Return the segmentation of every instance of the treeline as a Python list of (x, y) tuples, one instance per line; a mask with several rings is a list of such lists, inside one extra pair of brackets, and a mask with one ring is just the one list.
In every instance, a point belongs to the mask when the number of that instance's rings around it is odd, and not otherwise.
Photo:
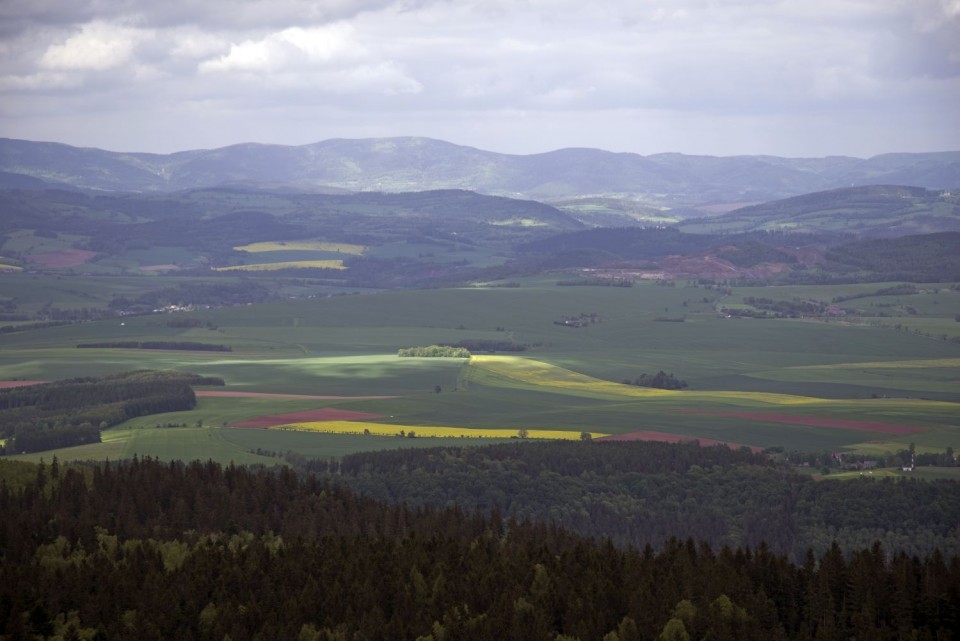
[(566, 280), (561, 280), (556, 282), (556, 286), (590, 286), (613, 287), (634, 287), (633, 280), (618, 278), (606, 278), (598, 277), (596, 278), (589, 278)]
[(864, 292), (834, 297), (832, 301), (836, 303), (863, 298), (878, 296), (891, 296), (914, 295), (919, 293), (915, 285), (906, 283), (884, 288), (869, 292)]
[(103, 465), (84, 471), (42, 465), (32, 482), (17, 490), (0, 483), (0, 636), (7, 639), (56, 638), (246, 641), (257, 639), (341, 640), (366, 639), (439, 641), (445, 639), (548, 641), (711, 639), (744, 641), (950, 639), (960, 615), (960, 560), (937, 551), (924, 557), (888, 553), (878, 544), (846, 554), (834, 544), (820, 559), (809, 553), (799, 565), (761, 545), (755, 548), (715, 547), (672, 538), (660, 550), (624, 548), (582, 538), (555, 526), (471, 514), (465, 510), (388, 506), (310, 477), (299, 477), (285, 468), (275, 472), (206, 463), (168, 464), (136, 459), (125, 465)]
[(0, 449), (0, 454), (42, 451), (100, 441), (100, 431), (134, 417), (157, 413), (193, 409), (197, 403), (191, 385), (223, 385), (222, 379), (169, 371), (136, 371), (100, 378), (86, 377), (0, 390), (0, 438), (6, 439), (6, 445)]
[[(819, 301), (799, 299), (787, 300), (776, 300), (764, 297), (749, 296), (744, 298), (743, 302), (758, 309), (770, 312), (773, 317), (782, 318), (794, 318), (814, 316), (821, 316), (827, 313), (829, 306)], [(724, 312), (732, 315), (749, 310), (728, 309), (724, 308)]]
[(328, 473), (357, 491), (379, 499), (417, 505), (445, 506), (451, 504), (533, 520), (555, 522), (580, 534), (598, 538), (609, 537), (619, 545), (660, 547), (672, 536), (693, 534), (715, 547), (765, 544), (799, 562), (808, 549), (824, 554), (835, 540), (848, 551), (880, 541), (888, 550), (923, 556), (939, 549), (960, 549), (960, 482), (856, 479), (844, 482), (815, 482), (760, 454), (721, 447), (701, 448), (694, 444), (595, 441), (591, 443), (539, 443), (533, 448), (521, 443), (489, 446), (390, 451), (349, 455), (338, 462), (314, 462), (308, 469)]
[(198, 351), (211, 351), (228, 352), (232, 351), (232, 347), (218, 344), (184, 341), (115, 341), (111, 342), (89, 343), (78, 344), (76, 348), (113, 348), (130, 349), (163, 350)]

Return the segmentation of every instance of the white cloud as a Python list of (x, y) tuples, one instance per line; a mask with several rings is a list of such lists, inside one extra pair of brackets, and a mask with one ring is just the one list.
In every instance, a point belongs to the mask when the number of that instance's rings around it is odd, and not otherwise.
[(246, 40), (240, 43), (231, 45), (229, 53), (201, 63), (200, 72), (235, 71), (271, 71), (295, 66), (325, 64), (335, 60), (355, 60), (365, 56), (365, 52), (356, 42), (354, 30), (350, 25), (338, 23), (332, 25), (307, 29), (294, 27), (270, 34), (258, 40)]
[(131, 60), (136, 42), (144, 37), (144, 33), (138, 30), (101, 22), (94, 22), (82, 26), (80, 33), (70, 36), (65, 42), (49, 46), (39, 62), (40, 66), (49, 69), (76, 70), (104, 70), (121, 66)]

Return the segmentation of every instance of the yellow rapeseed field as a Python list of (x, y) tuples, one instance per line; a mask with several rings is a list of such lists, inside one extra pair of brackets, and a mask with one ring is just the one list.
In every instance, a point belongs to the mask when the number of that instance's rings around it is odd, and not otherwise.
[(252, 253), (256, 253), (276, 251), (292, 251), (296, 250), (309, 251), (329, 251), (355, 255), (360, 255), (366, 250), (365, 246), (347, 243), (338, 243), (319, 241), (269, 241), (254, 243), (242, 246), (233, 247), (234, 250)]
[[(414, 426), (364, 422), (360, 421), (322, 421), (320, 422), (304, 422), (277, 426), (269, 429), (293, 430), (343, 434), (368, 434), (376, 436), (399, 436), (402, 431), (406, 437), (412, 433), (420, 437), (461, 438), (509, 438), (518, 437), (520, 433), (519, 429), (491, 429), (438, 426)], [(528, 429), (525, 438), (534, 439), (577, 440), (581, 439), (581, 432), (576, 431)], [(600, 432), (591, 432), (591, 437), (596, 438), (608, 435)]]
[(294, 261), (240, 265), (213, 268), (216, 271), (265, 271), (278, 270), (290, 268), (314, 268), (342, 270), (346, 269), (342, 260), (305, 260), (301, 261)]
[(725, 402), (736, 401), (748, 401), (779, 405), (828, 404), (832, 401), (818, 398), (774, 393), (731, 391), (686, 391), (666, 390), (633, 386), (595, 378), (543, 362), (514, 356), (488, 355), (473, 355), (468, 365), (490, 373), (499, 378), (547, 391), (554, 390), (562, 393), (577, 394), (595, 397), (599, 395), (638, 398)]
[(0, 263), (0, 271), (22, 271), (22, 268), (17, 266), (5, 264)]

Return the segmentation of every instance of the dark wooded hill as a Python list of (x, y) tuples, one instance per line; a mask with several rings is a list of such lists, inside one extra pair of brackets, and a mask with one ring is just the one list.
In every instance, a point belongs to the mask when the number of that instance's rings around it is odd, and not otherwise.
[(627, 549), (578, 537), (560, 528), (468, 514), (462, 510), (389, 506), (284, 469), (275, 472), (198, 462), (190, 464), (135, 461), (85, 471), (44, 465), (17, 488), (0, 483), (0, 637), (7, 639), (103, 639), (252, 641), (258, 639), (344, 640), (365, 639), (439, 641), (445, 639), (547, 641), (707, 639), (749, 641), (950, 638), (960, 619), (960, 559), (937, 551), (925, 558), (886, 553), (880, 544), (845, 555), (836, 545), (819, 559), (809, 554), (799, 566), (765, 548), (717, 548), (671, 539), (660, 551)]

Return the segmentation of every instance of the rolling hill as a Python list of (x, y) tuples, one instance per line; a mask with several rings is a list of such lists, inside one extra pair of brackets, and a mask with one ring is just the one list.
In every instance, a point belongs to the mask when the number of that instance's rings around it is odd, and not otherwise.
[(713, 218), (682, 222), (678, 227), (683, 231), (699, 233), (734, 233), (756, 231), (835, 232), (865, 236), (899, 236), (947, 231), (960, 231), (960, 195), (956, 192), (924, 189), (920, 187), (877, 185), (829, 190), (742, 208)]

